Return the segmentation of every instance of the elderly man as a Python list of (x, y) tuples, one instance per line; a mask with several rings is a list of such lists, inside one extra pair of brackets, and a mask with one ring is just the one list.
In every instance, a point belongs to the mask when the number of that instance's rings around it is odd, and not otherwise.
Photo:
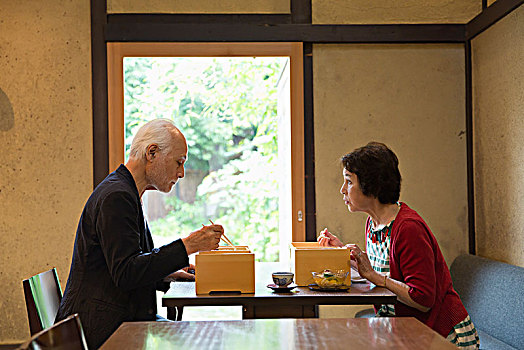
[(169, 280), (178, 275), (188, 274), (180, 269), (189, 267), (188, 254), (217, 248), (223, 231), (220, 225), (205, 226), (183, 238), (159, 248), (154, 248), (152, 238), (141, 205), (141, 197), (147, 189), (168, 192), (184, 174), (184, 165), (187, 155), (187, 144), (183, 134), (168, 120), (158, 119), (149, 122), (139, 129), (132, 143), (129, 161), (110, 174), (96, 188), (85, 205), (77, 229), (72, 262), (65, 292), (58, 311), (57, 321), (75, 313), (80, 315), (89, 347), (93, 349), (97, 348), (125, 321), (152, 321), (157, 320), (156, 289), (167, 291)]

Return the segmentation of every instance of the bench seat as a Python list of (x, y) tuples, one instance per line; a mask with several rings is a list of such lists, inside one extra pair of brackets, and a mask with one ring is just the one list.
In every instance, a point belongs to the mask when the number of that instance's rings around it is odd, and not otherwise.
[(481, 349), (524, 349), (524, 268), (468, 254), (464, 254), (457, 257), (451, 266), (450, 270), (454, 288), (458, 293), (479, 334)]

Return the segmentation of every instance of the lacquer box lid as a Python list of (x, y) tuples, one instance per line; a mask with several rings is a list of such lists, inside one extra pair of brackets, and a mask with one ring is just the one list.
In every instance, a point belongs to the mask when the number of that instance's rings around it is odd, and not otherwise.
[(255, 277), (254, 254), (250, 251), (248, 246), (222, 247), (216, 250), (197, 253), (195, 257), (195, 266), (196, 294), (208, 294), (214, 292), (225, 292), (254, 293), (255, 289)]
[[(350, 271), (350, 252), (349, 248), (323, 247), (316, 242), (292, 242), (290, 246), (291, 254), (291, 268), (295, 275), (295, 283), (300, 286), (306, 286), (314, 282), (311, 272), (320, 272), (327, 269), (332, 270), (343, 270)], [(348, 283), (350, 283), (350, 276), (349, 279)]]

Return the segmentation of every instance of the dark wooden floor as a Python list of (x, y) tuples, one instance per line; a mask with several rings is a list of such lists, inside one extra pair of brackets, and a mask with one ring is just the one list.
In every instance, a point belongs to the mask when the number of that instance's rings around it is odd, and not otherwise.
[(11, 350), (16, 349), (22, 344), (0, 344), (0, 350)]

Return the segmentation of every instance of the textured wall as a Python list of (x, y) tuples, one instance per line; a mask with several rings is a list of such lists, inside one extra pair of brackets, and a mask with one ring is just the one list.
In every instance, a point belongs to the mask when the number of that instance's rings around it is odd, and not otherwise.
[[(64, 287), (68, 273), (74, 234), (79, 215), (92, 186), (92, 147), (89, 0), (49, 0), (44, 2), (0, 1), (0, 218), (0, 343), (19, 342), (28, 336), (28, 330), (21, 280), (56, 265)], [(337, 160), (342, 154), (372, 139), (383, 140), (399, 154), (404, 179), (402, 198), (419, 211), (432, 227), (448, 261), (467, 246), (464, 116), (464, 63), (462, 47), (453, 45), (386, 46), (376, 45), (317, 45), (314, 52), (315, 72), (315, 119), (318, 227), (326, 226), (343, 233), (343, 240), (362, 243), (364, 215), (348, 213), (340, 199), (341, 171)], [(478, 172), (506, 166), (518, 167), (518, 138), (522, 136), (514, 129), (498, 135), (514, 139), (503, 146), (510, 164), (503, 164), (497, 152), (499, 146), (486, 132), (487, 116), (498, 115), (501, 123), (519, 126), (517, 114), (522, 115), (522, 106), (516, 96), (524, 90), (519, 79), (522, 75), (522, 9), (501, 22), (474, 41), (476, 124), (477, 152), (485, 150), (487, 160), (475, 158)], [(313, 0), (313, 17), (317, 23), (390, 23), (465, 22), (479, 13), (481, 1), (374, 1), (379, 5), (371, 6), (369, 2)], [(289, 13), (289, 0), (242, 1), (238, 0), (211, 1), (185, 1), (179, 0), (175, 11), (190, 13)], [(140, 1), (108, 0), (109, 12), (175, 12), (162, 6), (173, 2), (159, 0), (148, 2), (147, 10), (138, 8)], [(477, 220), (482, 206), (498, 189), (486, 181), (484, 185), (477, 180), (477, 198), (486, 193), (477, 208)], [(506, 242), (502, 260), (522, 264), (522, 254), (514, 261), (506, 257), (512, 248), (522, 251), (522, 239), (518, 236), (515, 241)], [(507, 208), (499, 213), (513, 219), (511, 226), (520, 228), (517, 211)], [(482, 250), (482, 240), (490, 237), (480, 235), (478, 239), (480, 253), (497, 259), (498, 250), (492, 254)], [(485, 211), (485, 215), (493, 223), (498, 214)], [(522, 192), (522, 187), (511, 185), (515, 196)], [(481, 167), (489, 161), (497, 166)], [(498, 58), (488, 66), (487, 61), (492, 57)], [(498, 178), (488, 173), (483, 179)], [(497, 100), (501, 90), (508, 93)], [(498, 223), (492, 229), (501, 229)], [(500, 202), (500, 195), (493, 200)]]
[(290, 0), (175, 0), (152, 0), (148, 1), (126, 0), (108, 0), (107, 3), (108, 12), (113, 13), (202, 13), (206, 14), (217, 13), (258, 13), (262, 14), (283, 13), (290, 13)]
[(316, 186), (317, 230), (328, 227), (332, 232), (341, 236), (344, 242), (363, 244), (366, 215), (361, 213), (349, 213), (339, 192), (342, 182), (342, 169), (339, 162), (341, 156), (372, 140), (384, 142), (398, 155), (403, 178), (401, 199), (420, 213), (430, 226), (437, 239), (448, 263), (460, 253), (467, 251), (467, 204), (466, 179), (464, 51), (462, 45), (315, 45), (313, 53), (314, 67), (315, 162)]
[(472, 43), (474, 122), (475, 199), (477, 243), (477, 253), (482, 256), (518, 265), (524, 266), (524, 182), (524, 146), (523, 141), (524, 135), (524, 5), (521, 6), (474, 39)]
[(45, 1), (0, 1), (0, 245), (0, 343), (20, 342), (29, 336), (26, 311), (21, 280), (55, 266), (64, 286), (68, 273), (76, 225), (83, 205), (92, 187), (91, 77), (89, 0), (49, 0)]
[(466, 23), (477, 15), (482, 10), (482, 0), (476, 0), (364, 0), (312, 0), (312, 19), (314, 24), (381, 24), (404, 23)]

